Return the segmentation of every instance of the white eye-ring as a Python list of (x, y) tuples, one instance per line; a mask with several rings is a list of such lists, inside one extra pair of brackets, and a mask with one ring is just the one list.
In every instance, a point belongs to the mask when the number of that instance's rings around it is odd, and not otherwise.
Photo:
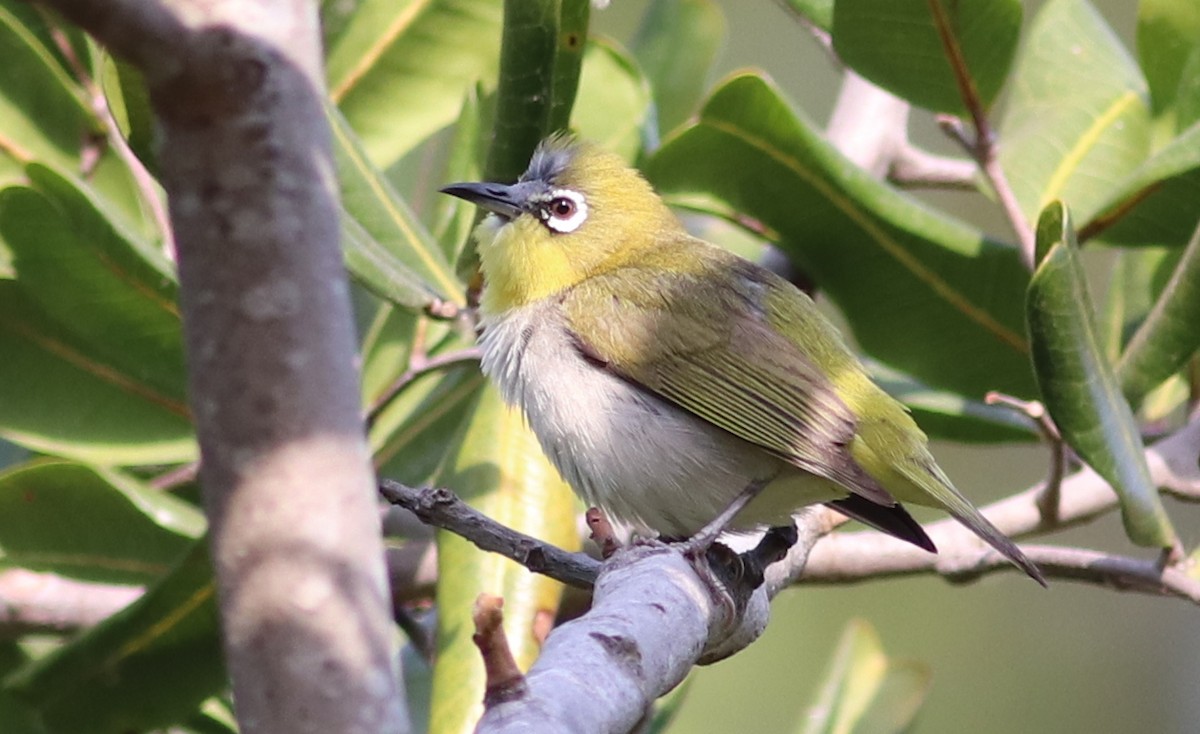
[(540, 210), (541, 219), (549, 228), (559, 233), (569, 233), (575, 231), (586, 219), (588, 215), (588, 209), (584, 196), (577, 192), (566, 189), (556, 189), (551, 192), (549, 198)]

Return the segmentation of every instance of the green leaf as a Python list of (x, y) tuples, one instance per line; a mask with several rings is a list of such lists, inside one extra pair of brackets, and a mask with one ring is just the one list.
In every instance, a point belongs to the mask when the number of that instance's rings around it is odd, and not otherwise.
[(428, 325), (420, 322), (420, 315), (385, 302), (380, 302), (374, 316), (363, 337), (360, 352), (362, 356), (362, 397), (365, 405), (371, 405), (405, 370), (409, 364), (418, 330)]
[(437, 298), (447, 301), (461, 302), (463, 289), (437, 243), (386, 179), (370, 162), (346, 120), (333, 107), (326, 107), (333, 135), (333, 146), (341, 196), (343, 249), (348, 270), (364, 285), (382, 298), (409, 308), (422, 308)]
[(104, 53), (101, 81), (107, 103), (120, 132), (136, 156), (150, 172), (157, 173), (157, 157), (154, 147), (155, 121), (148, 90), (141, 71), (131, 63)]
[[(496, 554), (482, 551), (460, 536), (440, 529), (437, 533), (438, 559), (437, 609), (438, 643), (431, 710), (434, 734), (472, 731), (481, 713), (486, 680), (473, 639), (472, 611), (476, 599), (482, 592), (504, 598), (504, 629), (518, 666), (525, 670), (535, 660), (541, 645), (535, 634), (539, 618), (555, 616), (562, 590), (561, 584)], [(437, 484), (451, 487), (478, 511), (507, 526), (563, 548), (574, 549), (580, 544), (575, 525), (576, 504), (572, 493), (549, 462), (520, 412), (504, 404), (497, 390), (490, 385), (484, 389)]]
[(874, 382), (907, 407), (922, 430), (932, 438), (968, 442), (992, 443), (1004, 441), (1027, 441), (1036, 439), (1037, 435), (1028, 419), (1007, 408), (965, 398), (960, 395), (931, 388), (902, 373), (870, 360), (865, 361)]
[[(480, 97), (482, 89), (478, 88), (468, 95), (463, 104), (462, 111), (456, 124), (442, 178), (444, 183), (482, 180), (486, 151), (484, 145), (490, 115)], [(440, 244), (444, 255), (453, 263), (462, 247), (466, 244), (476, 220), (477, 207), (459, 197), (437, 194), (433, 204), (433, 234)]]
[(1126, 533), (1135, 544), (1152, 547), (1171, 547), (1177, 539), (1148, 471), (1142, 443), (1130, 406), (1123, 398), (1112, 369), (1102, 355), (1093, 316), (1092, 303), (1078, 257), (1074, 231), (1066, 207), (1056, 201), (1043, 212), (1037, 227), (1038, 266), (1028, 289), (1027, 312), (1035, 370), (1043, 400), (1067, 444), (1115, 489), (1120, 499)]
[(1100, 317), (1099, 329), (1102, 341), (1102, 352), (1110, 362), (1115, 363), (1131, 337), (1150, 311), (1178, 262), (1181, 251), (1175, 248), (1147, 247), (1136, 249), (1124, 249), (1116, 252), (1103, 311)]
[(485, 381), (477, 367), (460, 366), (438, 373), (431, 373), (418, 378), (407, 387), (378, 415), (371, 428), (369, 436), (379, 474), (396, 479), (412, 486), (428, 484), (436, 474), (462, 425), (469, 417)]
[(1080, 231), (1081, 237), (1088, 238), (1099, 233), (1097, 238), (1107, 244), (1126, 246), (1181, 245), (1188, 240), (1197, 222), (1195, 202), (1200, 192), (1200, 121), (1170, 141), (1162, 148), (1114, 184), (1092, 218)]
[(27, 171), (36, 188), (11, 187), (0, 194), (0, 228), (13, 253), (17, 279), (27, 295), (50, 316), (70, 330), (91, 355), (122, 370), (181, 405), (186, 399), (182, 328), (177, 304), (178, 288), (172, 267), (159, 252), (119, 224), (119, 216), (104, 208), (102, 203), (78, 184), (48, 168), (34, 164)]
[(588, 44), (581, 77), (580, 90), (572, 118), (572, 126), (582, 137), (592, 141), (630, 161), (635, 160), (642, 147), (644, 126), (651, 106), (651, 93), (649, 85), (628, 53), (611, 42), (601, 39), (591, 39)]
[[(0, 689), (0, 721), (3, 725), (6, 734), (49, 734), (33, 709), (6, 690)], [(0, 680), (4, 679), (13, 671), (27, 664), (31, 657), (15, 639), (0, 643)]]
[(166, 493), (149, 488), (133, 478), (113, 471), (69, 462), (43, 460), (28, 463), (0, 473), (0, 552), (8, 564), (94, 582), (139, 585), (160, 578), (172, 567), (206, 526), (202, 514), (194, 507)]
[(915, 200), (870, 177), (834, 150), (807, 122), (797, 116), (769, 83), (755, 75), (740, 75), (720, 86), (702, 110), (699, 122), (668, 141), (649, 162), (646, 173), (673, 203), (701, 207), (765, 231), (840, 306), (865, 352), (932, 387), (980, 397), (989, 390), (1030, 396), (1035, 389), (1029, 369), (1020, 298), (1029, 279), (1014, 249), (988, 241), (981, 234), (925, 208)]
[[(669, 131), (679, 126), (695, 112), (701, 100), (708, 76), (726, 36), (726, 22), (719, 6), (712, 0), (661, 0), (649, 5), (632, 44), (632, 50), (652, 89), (657, 115), (658, 131)], [(592, 87), (586, 80), (582, 87), (582, 94), (586, 95)]]
[(834, 0), (783, 0), (783, 5), (817, 28), (826, 32), (830, 32), (833, 26)]
[(1175, 101), (1176, 105), (1176, 129), (1185, 130), (1200, 122), (1200, 45), (1197, 45), (1185, 61)]
[(16, 672), (5, 681), (4, 688), (33, 706), (51, 731), (124, 734), (162, 728), (188, 719), (204, 701), (227, 685), (221, 654), (216, 602), (207, 547), (203, 541), (194, 541), (191, 550), (167, 576), (133, 604), (43, 658)]
[(664, 734), (669, 731), (672, 724), (688, 699), (695, 677), (689, 677), (654, 702), (650, 717), (643, 730), (644, 734)]
[(106, 464), (168, 464), (194, 460), (196, 447), (186, 405), (174, 396), (164, 394), (132, 374), (96, 358), (72, 333), (28, 300), (14, 281), (0, 281), (0, 376), (0, 437), (35, 450)]
[(1150, 127), (1145, 82), (1137, 66), (1103, 19), (1086, 0), (1049, 0), (1036, 15), (1029, 29), (1012, 76), (1007, 111), (999, 127), (1000, 163), (1027, 218), (1032, 222), (1048, 203), (1058, 198), (1068, 202), (1080, 221), (1086, 221), (1102, 207), (1122, 180), (1145, 160), (1149, 151)]
[(493, 85), (498, 62), (501, 21), (500, 3), (489, 0), (361, 0), (344, 26), (327, 40), (326, 71), (330, 95), (360, 138), (372, 162), (384, 170), (430, 135), (455, 120), (465, 93), (479, 81)]
[(1183, 69), (1189, 57), (1200, 45), (1200, 4), (1193, 0), (1141, 0), (1138, 7), (1137, 46), (1139, 60), (1147, 81), (1156, 113), (1161, 113), (1175, 102), (1180, 83), (1183, 78)]
[(889, 658), (884, 652), (878, 634), (870, 624), (863, 620), (852, 620), (846, 627), (835, 651), (817, 702), (808, 710), (797, 731), (806, 734), (885, 734), (909, 731), (931, 687), (932, 673), (928, 666), (918, 662)]
[(970, 82), (985, 107), (994, 101), (1006, 78), (1016, 48), (1022, 19), (1021, 0), (858, 0), (833, 4), (832, 44), (840, 59), (867, 79), (918, 106), (963, 116), (968, 112), (951, 59), (960, 58)]
[(1136, 405), (1150, 391), (1180, 369), (1200, 347), (1200, 227), (1198, 227), (1170, 279), (1151, 311), (1129, 342), (1116, 368), (1122, 391), (1129, 403)]
[(237, 722), (230, 703), (222, 698), (212, 697), (203, 702), (199, 710), (189, 717), (184, 724), (184, 730), (196, 734), (238, 734)]
[(10, 180), (21, 171), (11, 163), (23, 164), (36, 160), (46, 160), (62, 166), (77, 165), (82, 139), (95, 125), (79, 87), (69, 75), (60, 60), (42, 40), (49, 37), (44, 24), (32, 9), (7, 1), (0, 3), (0, 183)]

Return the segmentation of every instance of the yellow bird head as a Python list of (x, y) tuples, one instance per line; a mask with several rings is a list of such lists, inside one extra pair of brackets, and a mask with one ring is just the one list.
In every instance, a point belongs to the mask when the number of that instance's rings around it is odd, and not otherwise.
[(648, 248), (664, 234), (679, 234), (682, 226), (641, 175), (614, 154), (567, 136), (554, 136), (540, 143), (527, 169), (516, 184), (482, 183), (457, 183), (441, 190), (491, 211), (474, 232), (487, 285), (482, 304), (484, 312), (499, 313), (540, 300), (623, 263)]

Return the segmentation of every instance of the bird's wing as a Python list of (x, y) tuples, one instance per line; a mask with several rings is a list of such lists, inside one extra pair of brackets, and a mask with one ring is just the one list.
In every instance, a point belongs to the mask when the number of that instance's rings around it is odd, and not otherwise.
[(596, 364), (748, 442), (753, 443), (801, 469), (830, 480), (875, 503), (892, 507), (896, 500), (851, 457), (850, 446), (856, 435), (856, 417), (835, 391), (834, 386), (797, 344), (771, 326), (761, 306), (762, 294), (752, 278), (732, 281), (740, 287), (703, 282), (704, 274), (673, 273), (666, 269), (626, 267), (587, 280), (562, 296), (570, 330), (582, 354)]

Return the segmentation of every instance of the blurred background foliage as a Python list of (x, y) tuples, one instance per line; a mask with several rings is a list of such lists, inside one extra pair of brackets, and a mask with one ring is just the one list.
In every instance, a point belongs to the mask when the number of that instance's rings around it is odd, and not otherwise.
[[(1010, 226), (990, 197), (963, 191), (902, 192), (857, 170), (821, 139), (844, 72), (816, 36), (832, 32), (832, 51), (866, 77), (915, 104), (909, 130), (914, 143), (943, 155), (962, 155), (933, 117), (966, 109), (923, 0), (627, 0), (596, 11), (584, 0), (327, 0), (321, 4), (343, 240), (362, 337), (363, 407), (379, 473), (413, 484), (442, 482), (500, 521), (566, 547), (578, 546), (577, 505), (516, 416), (503, 408), (470, 359), (471, 327), (460, 318), (473, 283), (472, 208), (434, 192), (448, 181), (513, 178), (539, 137), (566, 124), (637, 163), (699, 232), (753, 258), (774, 243), (810, 278), (885, 385), (914, 410), (945, 469), (978, 505), (1042, 480), (1048, 456), (1023, 418), (981, 401), (988, 389), (1045, 399), (1075, 450), (1119, 481), (1125, 526), (1114, 516), (1059, 535), (1062, 543), (1144, 555), (1178, 538), (1187, 550), (1200, 541), (1195, 507), (1159, 503), (1139, 464), (1140, 436), (1177, 428), (1195, 391), (1198, 305), (1193, 274), (1200, 203), (1200, 14), (1193, 0), (993, 0), (945, 4), (975, 87), (997, 130), (1002, 164), (1030, 223), (1042, 216), (1043, 263), (1033, 277), (1020, 263)], [(148, 590), (135, 604), (72, 637), (43, 628), (0, 641), (0, 731), (232, 731), (198, 504), (177, 295), (147, 93), (137, 73), (32, 3), (0, 0), (0, 549), (5, 567)], [(1047, 592), (1010, 573), (961, 588), (926, 578), (784, 592), (764, 639), (730, 660), (699, 670), (662, 708), (654, 726), (670, 732), (965, 731), (1195, 731), (1199, 716), (1200, 638), (1186, 603), (1057, 582)], [(432, 672), (411, 647), (404, 652), (414, 720), (439, 732), (470, 730), (478, 714), (482, 670), (469, 636), (470, 603), (481, 590), (505, 596), (508, 632), (524, 665), (537, 656), (537, 626), (561, 604), (560, 586), (441, 534), (437, 597), (406, 605), (420, 626), (436, 600), (438, 664)], [(1165, 292), (1173, 305), (1148, 319)], [(1090, 242), (1079, 249), (1071, 218)]]

